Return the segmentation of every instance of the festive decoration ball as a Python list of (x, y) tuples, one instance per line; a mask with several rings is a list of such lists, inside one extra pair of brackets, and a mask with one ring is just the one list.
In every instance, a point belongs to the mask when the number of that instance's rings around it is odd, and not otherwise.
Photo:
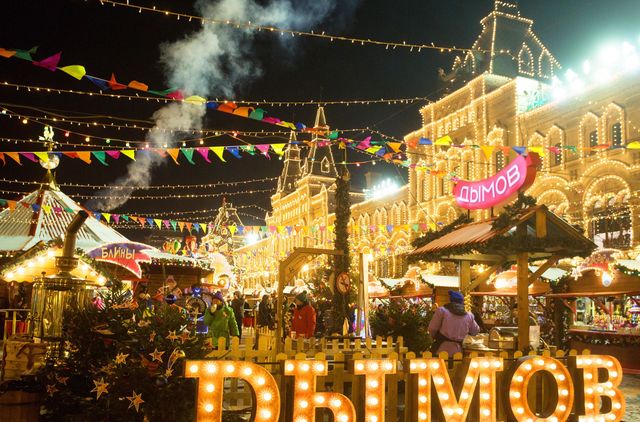
[(167, 304), (171, 305), (175, 303), (176, 301), (176, 296), (172, 294), (168, 294), (164, 299)]

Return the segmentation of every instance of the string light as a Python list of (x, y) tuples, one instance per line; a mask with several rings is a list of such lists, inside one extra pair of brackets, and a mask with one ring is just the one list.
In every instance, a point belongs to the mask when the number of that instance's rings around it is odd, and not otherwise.
[[(282, 107), (319, 106), (344, 105), (346, 106), (357, 105), (374, 105), (378, 104), (387, 105), (396, 105), (409, 104), (422, 101), (429, 101), (428, 97), (407, 97), (405, 98), (354, 99), (352, 100), (317, 100), (295, 101), (256, 100), (240, 99), (216, 99), (210, 101), (221, 102), (231, 102), (241, 106), (248, 106), (252, 105)], [(13, 83), (6, 82), (0, 83), (0, 87), (16, 88), (16, 90), (25, 90), (30, 93), (46, 93), (67, 94), (87, 96), (106, 97), (116, 99), (154, 101), (163, 103), (176, 102), (182, 102), (182, 100), (173, 98), (138, 95), (129, 95), (100, 92), (73, 90)]]
[[(185, 194), (149, 195), (139, 196), (133, 195), (128, 197), (129, 200), (153, 200), (176, 199), (187, 199), (208, 198), (212, 198), (224, 196), (231, 196), (251, 194), (273, 192), (273, 189), (256, 189), (258, 190), (237, 191), (202, 194)], [(69, 194), (70, 197), (81, 199), (118, 199), (122, 196), (112, 195), (93, 195), (73, 194)], [(26, 194), (26, 192), (7, 190), (0, 190), (1, 193), (18, 194)]]
[(433, 43), (429, 44), (417, 44), (402, 42), (385, 41), (357, 38), (328, 34), (324, 31), (319, 33), (314, 31), (308, 32), (281, 28), (274, 26), (259, 25), (251, 22), (239, 22), (230, 20), (214, 19), (201, 16), (187, 14), (133, 4), (128, 1), (126, 3), (113, 0), (100, 0), (101, 4), (107, 4), (115, 6), (134, 9), (141, 13), (142, 11), (156, 13), (174, 17), (178, 20), (182, 18), (199, 21), (203, 24), (218, 24), (225, 25), (231, 28), (259, 31), (264, 31), (268, 33), (278, 33), (294, 36), (301, 36), (325, 39), (331, 41), (343, 41), (351, 44), (384, 46), (386, 50), (400, 48), (414, 52), (420, 52), (424, 49), (438, 51), (442, 53), (449, 52), (466, 52), (471, 50), (467, 48), (460, 48), (453, 46), (438, 46)]

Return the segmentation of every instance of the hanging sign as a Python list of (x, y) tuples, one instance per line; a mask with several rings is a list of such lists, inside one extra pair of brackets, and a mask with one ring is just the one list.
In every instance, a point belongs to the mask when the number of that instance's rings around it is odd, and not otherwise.
[(117, 265), (126, 269), (135, 275), (140, 278), (142, 274), (140, 263), (142, 262), (147, 263), (151, 262), (151, 257), (144, 252), (153, 248), (148, 245), (131, 242), (124, 242), (122, 243), (113, 243), (103, 245), (88, 252), (88, 256), (98, 261), (111, 263)]
[(499, 172), (490, 178), (479, 181), (470, 181), (458, 180), (453, 191), (457, 203), (461, 208), (473, 210), (478, 209), (488, 209), (509, 201), (520, 191), (529, 187), (535, 179), (537, 166), (539, 165), (540, 161), (538, 154), (530, 151), (526, 156), (519, 156), (512, 162)]

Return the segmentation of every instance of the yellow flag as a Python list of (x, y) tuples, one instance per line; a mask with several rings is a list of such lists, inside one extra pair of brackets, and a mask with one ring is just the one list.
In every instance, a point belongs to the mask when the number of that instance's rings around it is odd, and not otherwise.
[(272, 144), (271, 146), (274, 151), (277, 155), (282, 156), (283, 154), (283, 150), (286, 144), (282, 143), (278, 144)]
[(39, 158), (42, 162), (46, 163), (49, 162), (49, 156), (47, 152), (34, 152), (34, 155)]
[(531, 152), (537, 153), (540, 157), (544, 157), (546, 154), (544, 147), (540, 146), (531, 146), (527, 149)]
[(204, 98), (199, 96), (193, 95), (194, 96), (190, 96), (183, 100), (185, 102), (198, 105), (200, 105), (204, 104), (208, 101)]
[(490, 160), (492, 156), (492, 154), (495, 148), (495, 146), (493, 146), (481, 145), (480, 147), (485, 156), (487, 160)]
[(436, 140), (435, 145), (443, 146), (447, 146), (451, 145), (452, 141), (451, 137), (449, 135), (445, 135), (445, 136), (440, 138)]
[(167, 152), (171, 157), (177, 165), (179, 165), (178, 158), (180, 151), (178, 148), (174, 148), (172, 149), (168, 149), (166, 150)]
[(222, 162), (226, 162), (226, 161), (223, 157), (223, 153), (225, 149), (225, 147), (219, 146), (215, 147), (210, 147), (210, 148), (219, 158)]
[(60, 70), (79, 80), (80, 80), (85, 76), (86, 72), (85, 67), (80, 65), (71, 65), (69, 66), (61, 67)]
[(397, 142), (387, 142), (387, 144), (394, 152), (398, 153), (402, 144), (403, 143)]
[(630, 143), (625, 147), (628, 149), (636, 150), (640, 149), (640, 141), (635, 141)]
[(153, 220), (159, 229), (161, 228), (161, 226), (162, 220), (160, 219), (155, 219)]
[(135, 161), (135, 151), (133, 150), (121, 150), (120, 152), (124, 155)]
[(110, 223), (111, 215), (110, 213), (101, 213), (105, 220), (109, 223)]

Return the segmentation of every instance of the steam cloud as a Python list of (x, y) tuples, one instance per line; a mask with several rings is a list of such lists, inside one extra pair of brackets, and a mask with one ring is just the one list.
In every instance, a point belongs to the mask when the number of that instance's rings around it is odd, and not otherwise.
[[(227, 25), (205, 23), (199, 30), (176, 42), (163, 44), (161, 48), (161, 60), (170, 86), (180, 87), (188, 95), (210, 96), (215, 95), (233, 97), (237, 87), (262, 75), (262, 69), (252, 53), (254, 37), (260, 32), (232, 28)], [(308, 30), (331, 16), (333, 24), (346, 21), (358, 5), (359, 0), (273, 0), (265, 4), (256, 0), (197, 0), (196, 11), (203, 16), (213, 19), (224, 19), (293, 29)], [(184, 103), (172, 103), (154, 112), (155, 127), (148, 132), (146, 138), (151, 147), (161, 148), (165, 145), (174, 145), (180, 138), (180, 130), (187, 128), (201, 129), (206, 107)], [(127, 190), (110, 191), (115, 198), (98, 200), (91, 204), (91, 208), (109, 211), (126, 203), (133, 190), (150, 183), (153, 169), (165, 162), (156, 153), (138, 154), (137, 160), (129, 164), (126, 175), (116, 180), (114, 184), (132, 186)]]

